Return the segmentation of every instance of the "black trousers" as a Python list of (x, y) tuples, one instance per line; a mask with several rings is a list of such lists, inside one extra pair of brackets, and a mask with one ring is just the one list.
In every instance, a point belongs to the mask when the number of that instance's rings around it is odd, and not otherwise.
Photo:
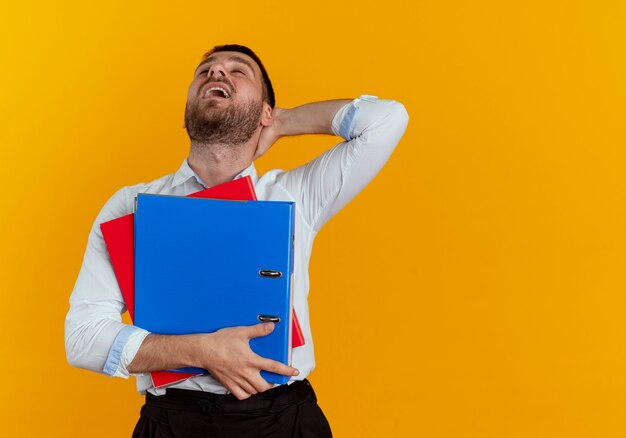
[(288, 385), (283, 385), (252, 396), (244, 400), (238, 400), (231, 394), (223, 395), (170, 388), (164, 396), (146, 395), (146, 403), (141, 409), (141, 414), (132, 436), (134, 438), (188, 438), (205, 437), (209, 438), (248, 437), (259, 437), (328, 438), (332, 436), (329, 424), (317, 403), (317, 398), (307, 379)]

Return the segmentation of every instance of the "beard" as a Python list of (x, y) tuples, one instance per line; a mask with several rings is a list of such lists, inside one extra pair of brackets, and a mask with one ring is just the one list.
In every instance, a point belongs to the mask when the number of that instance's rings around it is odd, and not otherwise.
[(262, 100), (230, 105), (225, 108), (220, 108), (218, 100), (210, 100), (204, 101), (197, 99), (192, 102), (187, 102), (185, 113), (185, 125), (192, 143), (238, 145), (243, 144), (250, 140), (258, 127), (263, 108)]

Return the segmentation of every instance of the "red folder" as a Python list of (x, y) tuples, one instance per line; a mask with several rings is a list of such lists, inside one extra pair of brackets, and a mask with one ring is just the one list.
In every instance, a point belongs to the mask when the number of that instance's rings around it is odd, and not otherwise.
[[(134, 214), (129, 214), (100, 224), (100, 226), (115, 274), (123, 297), (131, 319), (134, 320)], [(252, 182), (249, 176), (241, 178), (188, 195), (188, 196), (229, 200), (257, 200)], [(151, 373), (154, 386), (159, 387), (182, 381), (186, 379), (201, 374), (161, 371)], [(304, 345), (304, 337), (294, 310), (292, 325), (292, 348)]]

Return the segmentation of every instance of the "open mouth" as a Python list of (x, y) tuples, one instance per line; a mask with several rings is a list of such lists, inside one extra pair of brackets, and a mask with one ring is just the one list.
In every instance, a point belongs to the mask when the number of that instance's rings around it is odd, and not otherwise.
[(211, 87), (204, 92), (204, 97), (218, 97), (225, 98), (227, 99), (231, 97), (229, 93), (225, 88), (214, 86), (215, 87)]

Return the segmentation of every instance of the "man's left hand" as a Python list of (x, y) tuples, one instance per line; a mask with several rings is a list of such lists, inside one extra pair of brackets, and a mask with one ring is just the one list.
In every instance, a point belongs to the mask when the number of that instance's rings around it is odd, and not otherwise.
[(264, 155), (281, 136), (280, 131), (280, 121), (286, 110), (281, 108), (273, 108), (273, 124), (266, 126), (262, 129), (253, 159), (255, 160)]

